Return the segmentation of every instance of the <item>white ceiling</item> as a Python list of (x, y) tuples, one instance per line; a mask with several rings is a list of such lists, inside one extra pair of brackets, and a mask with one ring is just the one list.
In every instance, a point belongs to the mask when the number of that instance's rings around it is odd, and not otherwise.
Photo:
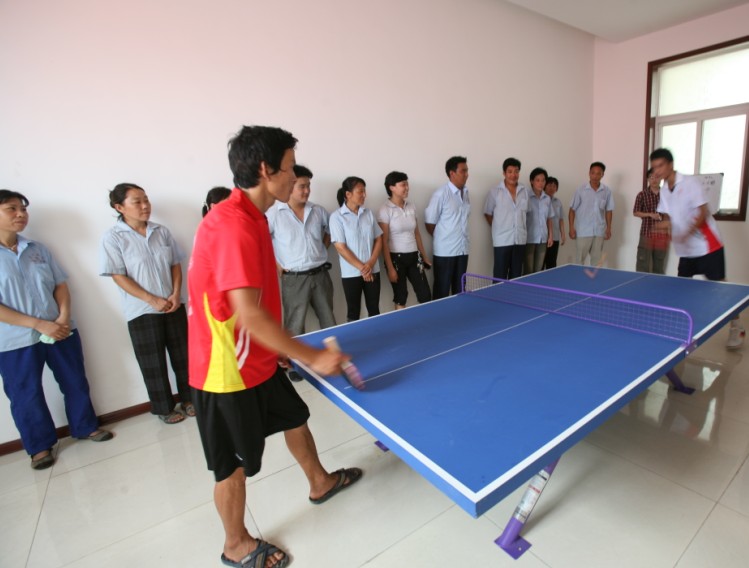
[(729, 8), (749, 3), (749, 0), (507, 0), (512, 3), (612, 42), (619, 42), (725, 10)]

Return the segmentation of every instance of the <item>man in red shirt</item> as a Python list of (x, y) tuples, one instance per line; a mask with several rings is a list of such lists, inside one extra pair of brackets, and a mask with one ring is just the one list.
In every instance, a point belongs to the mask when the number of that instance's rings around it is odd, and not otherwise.
[(244, 127), (230, 143), (229, 159), (236, 187), (229, 198), (215, 206), (198, 227), (188, 274), (189, 303), (188, 307), (190, 378), (199, 429), (209, 469), (213, 471), (216, 481), (214, 499), (226, 533), (222, 562), (230, 566), (268, 566), (285, 567), (290, 557), (277, 547), (251, 536), (244, 525), (245, 479), (259, 472), (266, 436), (283, 431), (287, 446), (306, 474), (310, 487), (309, 500), (319, 504), (361, 479), (362, 471), (356, 467), (329, 473), (321, 466), (313, 437), (307, 425), (309, 410), (278, 365), (278, 356), (295, 358), (322, 375), (338, 374), (345, 356), (330, 349), (318, 350), (293, 339), (281, 326), (281, 303), (272, 243), (265, 212), (275, 201), (287, 202), (294, 184), (295, 147), (297, 140), (289, 133), (276, 127)]

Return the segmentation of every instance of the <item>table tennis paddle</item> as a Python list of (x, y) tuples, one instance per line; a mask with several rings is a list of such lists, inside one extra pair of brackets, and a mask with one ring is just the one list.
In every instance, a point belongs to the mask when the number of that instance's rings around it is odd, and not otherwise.
[[(362, 390), (366, 387), (364, 381), (357, 367), (349, 360), (340, 363), (344, 378), (348, 381), (350, 385), (358, 390)], [(335, 336), (331, 336), (324, 339), (323, 342), (328, 348), (336, 352), (340, 353), (341, 349)]]

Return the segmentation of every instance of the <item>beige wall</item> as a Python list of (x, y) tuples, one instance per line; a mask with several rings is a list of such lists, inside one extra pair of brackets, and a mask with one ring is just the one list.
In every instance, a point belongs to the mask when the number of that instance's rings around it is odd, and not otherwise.
[[(748, 35), (749, 4), (743, 6), (621, 43), (613, 44), (597, 39), (595, 43), (595, 67), (593, 129), (593, 151), (597, 159), (606, 162), (608, 167), (605, 180), (616, 190), (617, 204), (614, 225), (614, 235), (610, 244), (609, 262), (620, 268), (634, 270), (640, 223), (632, 214), (635, 195), (641, 190), (643, 165), (647, 70), (648, 62)], [(744, 222), (719, 222), (719, 228), (726, 244), (727, 274), (729, 280), (741, 283), (749, 283), (749, 257), (746, 253), (746, 244), (749, 240), (748, 224)], [(676, 274), (677, 258), (672, 253), (667, 269), (668, 274)], [(678, 156), (675, 156), (675, 166), (678, 171)]]
[[(500, 180), (500, 163), (510, 154), (522, 159), (526, 176), (535, 165), (544, 165), (561, 180), (560, 197), (567, 202), (591, 160), (593, 37), (497, 0), (387, 0), (368, 2), (336, 0), (269, 2), (239, 0), (102, 2), (95, 0), (0, 2), (0, 186), (24, 192), (31, 200), (28, 236), (46, 243), (69, 273), (75, 313), (81, 330), (95, 407), (102, 414), (148, 400), (131, 350), (114, 283), (97, 276), (98, 239), (115, 219), (107, 203), (107, 191), (117, 182), (131, 181), (145, 187), (154, 205), (153, 221), (165, 223), (189, 251), (204, 194), (212, 185), (232, 183), (226, 160), (226, 141), (243, 124), (273, 124), (290, 129), (300, 140), (297, 159), (314, 170), (313, 199), (332, 210), (338, 185), (346, 175), (359, 175), (369, 182), (368, 206), (378, 208), (386, 197), (381, 181), (391, 168), (406, 171), (411, 178), (412, 198), (421, 214), (432, 190), (444, 182), (444, 161), (453, 154), (468, 155), (473, 206), (471, 271), (491, 272), (491, 240), (480, 210), (487, 191)], [(0, 443), (17, 438), (4, 396), (0, 400)], [(47, 396), (58, 424), (65, 424), (60, 394), (46, 375)], [(337, 282), (337, 316), (342, 319), (345, 305)], [(390, 308), (391, 290), (384, 285), (381, 308)], [(571, 254), (563, 249), (559, 259), (566, 261)]]

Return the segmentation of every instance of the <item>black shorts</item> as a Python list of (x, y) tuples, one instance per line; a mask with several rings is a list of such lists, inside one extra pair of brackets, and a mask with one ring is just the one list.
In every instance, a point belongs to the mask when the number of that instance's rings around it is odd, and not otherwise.
[(678, 276), (691, 278), (696, 275), (704, 275), (708, 280), (715, 281), (720, 281), (725, 280), (725, 268), (724, 247), (704, 256), (688, 258), (684, 257), (680, 258), (678, 266)]
[(243, 468), (247, 477), (253, 476), (260, 470), (266, 437), (275, 433), (296, 428), (305, 424), (310, 416), (308, 408), (282, 370), (278, 367), (275, 374), (268, 380), (253, 388), (230, 393), (213, 393), (192, 388), (193, 402), (196, 409), (196, 417), (208, 467), (213, 472), (217, 483), (233, 475), (237, 468)]

